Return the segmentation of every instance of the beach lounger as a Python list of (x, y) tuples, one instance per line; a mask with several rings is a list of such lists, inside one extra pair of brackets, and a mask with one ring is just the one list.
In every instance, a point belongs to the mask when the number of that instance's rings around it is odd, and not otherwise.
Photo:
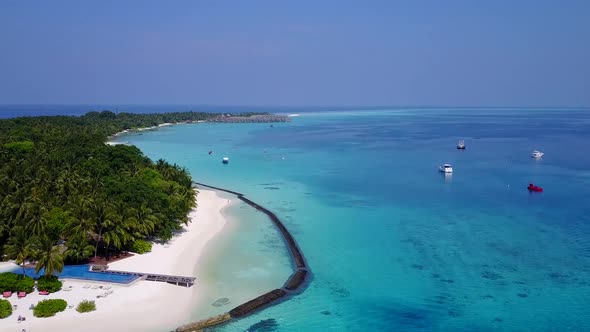
[(109, 286), (106, 286), (102, 289), (109, 290), (113, 287)]
[(39, 295), (47, 295), (50, 293), (47, 291), (41, 291), (40, 290)]
[(18, 292), (18, 298), (24, 298), (26, 296), (26, 292)]
[(93, 287), (92, 285), (92, 289), (97, 289), (100, 287), (98, 285), (94, 285)]
[(12, 293), (13, 292), (6, 291), (4, 293), (3, 291), (3, 296), (4, 298), (8, 298), (11, 297)]
[(91, 285), (87, 284), (82, 287), (85, 289), (87, 289), (91, 287)]

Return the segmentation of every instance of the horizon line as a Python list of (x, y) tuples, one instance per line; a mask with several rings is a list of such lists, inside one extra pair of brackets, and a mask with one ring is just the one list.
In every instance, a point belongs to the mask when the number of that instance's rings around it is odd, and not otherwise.
[[(424, 109), (457, 109), (498, 110), (515, 110), (519, 109), (524, 110), (530, 109), (546, 110), (573, 109), (586, 110), (590, 110), (590, 105), (586, 106), (560, 106), (554, 105), (544, 106), (540, 105), (534, 106), (511, 106), (507, 105), (499, 106), (487, 106), (477, 105), (463, 106), (441, 105), (278, 105), (226, 104), (184, 104), (180, 103), (164, 104), (155, 103), (151, 104), (124, 103), (120, 104), (112, 103), (71, 103), (73, 104), (62, 103), (0, 103), (0, 107), (8, 107), (12, 106), (16, 107), (31, 106), (63, 106), (70, 107), (74, 106), (95, 107), (99, 107), (106, 106), (111, 107), (140, 106), (155, 107), (162, 106), (185, 107), (234, 107), (257, 108), (289, 108), (293, 109), (314, 108), (327, 108), (334, 109), (341, 108), (384, 109), (390, 108), (395, 109), (413, 109), (417, 110)], [(108, 108), (103, 110), (113, 111)]]

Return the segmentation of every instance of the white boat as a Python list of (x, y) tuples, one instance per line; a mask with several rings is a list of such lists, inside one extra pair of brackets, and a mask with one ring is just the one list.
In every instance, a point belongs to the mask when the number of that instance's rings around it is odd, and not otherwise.
[(466, 148), (465, 145), (464, 140), (460, 140), (457, 145), (457, 149), (464, 150)]
[(452, 173), (453, 171), (452, 165), (450, 164), (443, 164), (439, 166), (439, 171), (445, 173)]
[(531, 153), (531, 157), (534, 158), (541, 158), (544, 154), (543, 152), (536, 150), (535, 150)]
[(228, 164), (229, 162), (229, 158), (227, 157), (223, 157), (222, 159), (222, 163), (224, 164)]

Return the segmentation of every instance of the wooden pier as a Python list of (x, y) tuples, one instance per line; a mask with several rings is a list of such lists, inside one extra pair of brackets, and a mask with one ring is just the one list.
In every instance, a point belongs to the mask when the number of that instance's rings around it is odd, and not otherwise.
[(194, 277), (179, 276), (171, 275), (167, 275), (148, 273), (131, 272), (114, 270), (107, 270), (98, 271), (94, 270), (94, 272), (101, 273), (107, 273), (123, 275), (132, 276), (136, 276), (143, 280), (160, 282), (164, 282), (177, 285), (178, 286), (190, 287), (194, 285), (196, 278)]
[(181, 286), (190, 287), (194, 285), (196, 278), (192, 277), (175, 276), (169, 275), (149, 274), (145, 274), (145, 280), (151, 281), (164, 282)]
[(291, 117), (284, 115), (267, 114), (263, 115), (241, 116), (235, 116), (222, 114), (222, 115), (216, 117), (209, 120), (210, 122), (231, 123), (268, 123), (283, 122), (287, 122), (291, 121)]

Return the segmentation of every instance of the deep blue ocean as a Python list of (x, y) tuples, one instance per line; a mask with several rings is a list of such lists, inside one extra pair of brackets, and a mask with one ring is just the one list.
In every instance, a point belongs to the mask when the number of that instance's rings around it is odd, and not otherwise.
[[(195, 180), (239, 191), (275, 212), (290, 229), (305, 254), (313, 274), (309, 288), (292, 299), (214, 331), (589, 331), (590, 327), (590, 110), (569, 110), (400, 109), (365, 111), (300, 112), (289, 124), (221, 124), (205, 123), (164, 127), (159, 130), (119, 137), (120, 141), (136, 144), (151, 159), (163, 158), (187, 167)], [(441, 163), (452, 163), (454, 175), (446, 177), (436, 170)], [(531, 182), (544, 188), (544, 193), (529, 193), (526, 187)], [(530, 157), (532, 150), (542, 150), (546, 155), (537, 160)], [(464, 139), (467, 147), (464, 151), (455, 149), (458, 139)], [(221, 165), (222, 155), (230, 158), (229, 165)]]

